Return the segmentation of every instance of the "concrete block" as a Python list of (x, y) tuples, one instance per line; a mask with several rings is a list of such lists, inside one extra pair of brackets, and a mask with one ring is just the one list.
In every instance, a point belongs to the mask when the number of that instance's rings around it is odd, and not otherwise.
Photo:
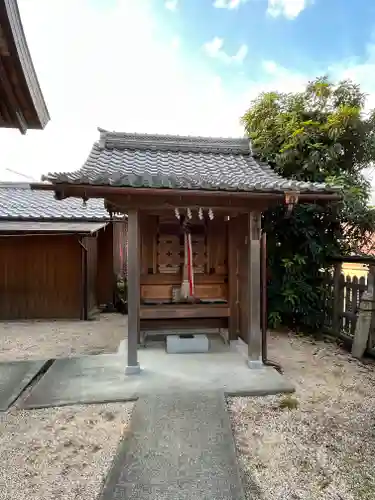
[(248, 367), (251, 369), (263, 369), (264, 367), (264, 365), (261, 359), (259, 360), (248, 360)]
[(209, 348), (209, 341), (207, 336), (200, 334), (196, 335), (192, 334), (182, 334), (180, 335), (168, 335), (166, 339), (166, 347), (167, 353), (175, 354), (178, 353), (204, 353), (208, 352)]
[(125, 369), (125, 375), (135, 375), (140, 373), (141, 371), (140, 365), (138, 362), (137, 365), (133, 366), (128, 365)]

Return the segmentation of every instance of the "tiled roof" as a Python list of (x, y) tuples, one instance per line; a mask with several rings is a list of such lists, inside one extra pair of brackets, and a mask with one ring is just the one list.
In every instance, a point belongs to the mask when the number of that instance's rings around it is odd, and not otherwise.
[(82, 168), (74, 172), (50, 173), (42, 179), (54, 183), (66, 183), (116, 186), (121, 187), (137, 187), (216, 190), (225, 191), (248, 191), (283, 192), (289, 190), (296, 190), (302, 192), (331, 192), (335, 190), (323, 184), (288, 180), (275, 173), (267, 164), (258, 161), (252, 156), (250, 144), (248, 139), (169, 136), (117, 133), (100, 130), (100, 140), (94, 144), (87, 160)]
[(69, 198), (59, 201), (54, 198), (54, 193), (49, 191), (31, 191), (29, 184), (23, 183), (0, 183), (0, 219), (38, 219), (83, 220), (87, 219), (92, 220), (105, 220), (109, 219), (109, 213), (105, 210), (103, 199), (89, 199), (85, 208), (81, 199)]

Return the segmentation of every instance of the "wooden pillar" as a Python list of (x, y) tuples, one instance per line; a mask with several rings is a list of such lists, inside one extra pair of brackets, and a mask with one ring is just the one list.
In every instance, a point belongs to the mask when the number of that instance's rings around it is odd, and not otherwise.
[(81, 319), (87, 322), (88, 318), (89, 302), (88, 297), (89, 293), (88, 286), (88, 257), (87, 238), (82, 237), (79, 241), (81, 248), (81, 265), (82, 273), (81, 277), (82, 281), (82, 298)]
[(239, 276), (238, 269), (238, 260), (237, 256), (238, 250), (237, 228), (238, 226), (237, 219), (233, 218), (229, 218), (228, 225), (228, 261), (228, 301), (230, 310), (230, 314), (228, 323), (229, 339), (231, 341), (238, 339), (239, 325), (239, 312), (238, 308), (239, 304), (238, 283)]
[(127, 284), (128, 298), (128, 342), (127, 365), (125, 372), (127, 375), (139, 373), (140, 369), (137, 353), (140, 330), (140, 234), (139, 213), (137, 209), (131, 209), (128, 213), (128, 280)]
[(260, 240), (261, 232), (261, 212), (250, 212), (248, 220), (248, 275), (248, 307), (249, 311), (248, 320), (248, 363), (250, 368), (260, 368), (263, 366), (262, 361), (262, 345), (261, 322), (261, 244)]

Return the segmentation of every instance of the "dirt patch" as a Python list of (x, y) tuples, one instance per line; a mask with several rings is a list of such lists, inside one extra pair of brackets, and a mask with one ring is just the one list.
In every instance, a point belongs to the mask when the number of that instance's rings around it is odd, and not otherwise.
[(121, 340), (127, 337), (127, 316), (114, 313), (108, 313), (99, 315), (97, 320), (89, 321), (35, 321), (13, 322), (0, 322), (0, 362), (27, 359), (44, 359), (73, 356), (116, 352)]
[(96, 499), (111, 464), (121, 436), (127, 432), (133, 404), (128, 403), (115, 404), (76, 406), (27, 411), (13, 410), (5, 414), (0, 414), (0, 485), (0, 500), (51, 500), (92, 500)]
[(249, 499), (298, 500), (369, 500), (375, 498), (375, 378), (374, 363), (364, 364), (352, 359), (349, 354), (332, 344), (281, 334), (270, 337), (270, 357), (281, 363), (288, 378), (293, 382), (297, 392), (290, 396), (277, 396), (262, 398), (232, 398), (228, 400), (245, 488)]

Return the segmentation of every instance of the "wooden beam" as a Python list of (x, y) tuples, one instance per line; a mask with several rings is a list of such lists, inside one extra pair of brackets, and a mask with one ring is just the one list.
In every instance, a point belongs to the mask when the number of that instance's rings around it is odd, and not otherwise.
[[(226, 210), (235, 211), (239, 209), (248, 211), (254, 207), (261, 209), (265, 208), (273, 201), (266, 198), (233, 197), (229, 192), (225, 196), (213, 197), (204, 192), (199, 195), (190, 193), (189, 191), (185, 191), (184, 195), (168, 195), (158, 196), (153, 193), (145, 194), (137, 194), (137, 192), (122, 196), (111, 194), (106, 195), (106, 201), (116, 209), (124, 212), (128, 208), (138, 207), (143, 210), (174, 210), (175, 207), (182, 209), (190, 208), (198, 210), (199, 208), (225, 211)], [(283, 200), (281, 198), (278, 200), (273, 200), (275, 204)]]
[[(123, 199), (122, 203), (126, 204), (126, 196), (136, 196), (139, 204), (139, 208), (141, 208), (140, 199), (141, 195), (157, 197), (180, 197), (180, 203), (186, 201), (187, 196), (197, 197), (201, 200), (205, 198), (210, 199), (212, 204), (214, 200), (225, 199), (229, 205), (233, 204), (236, 199), (244, 200), (242, 204), (246, 206), (247, 202), (254, 200), (268, 200), (266, 201), (276, 200), (284, 204), (285, 196), (285, 192), (242, 191), (228, 190), (229, 191), (190, 189), (152, 188), (121, 187), (106, 185), (80, 184), (60, 183), (54, 184), (30, 183), (31, 189), (46, 190), (52, 190), (64, 197), (74, 196), (77, 197), (87, 196), (88, 198), (93, 197), (106, 198), (119, 195)], [(338, 201), (342, 200), (342, 195), (335, 193), (314, 193), (300, 193), (298, 198), (300, 202), (317, 201)], [(174, 206), (181, 206), (178, 203)]]
[(140, 336), (140, 233), (139, 214), (138, 210), (134, 209), (128, 212), (128, 281), (127, 285), (128, 299), (128, 342), (127, 365), (125, 373), (129, 375), (141, 372), (138, 360), (138, 344)]
[[(106, 198), (106, 209), (115, 213), (126, 213), (129, 208), (139, 208), (142, 212), (146, 212), (151, 215), (163, 215), (174, 210), (176, 208), (183, 210), (190, 209), (194, 211), (201, 208), (205, 210), (212, 209), (215, 214), (219, 212), (223, 215), (230, 215), (234, 216), (239, 213), (246, 213), (252, 209), (266, 210), (272, 203), (268, 203), (263, 200), (250, 200), (244, 203), (243, 200), (231, 200), (229, 195), (227, 200), (221, 199), (213, 201), (212, 199), (192, 197), (187, 193), (183, 199), (180, 197), (170, 197), (169, 199), (157, 198), (150, 196), (128, 196), (121, 201), (117, 198), (113, 200), (113, 197)], [(278, 205), (275, 201), (273, 204)]]
[[(181, 283), (181, 278), (180, 273), (176, 274), (170, 274), (168, 273), (164, 274), (159, 273), (155, 274), (145, 274), (141, 275), (141, 285), (159, 285), (157, 284), (180, 285)], [(194, 281), (196, 285), (203, 284), (221, 284), (225, 283), (226, 275), (208, 274), (200, 274), (196, 273), (194, 277)]]
[[(142, 330), (147, 331), (147, 330), (162, 331), (166, 336), (169, 331), (184, 330), (186, 329), (188, 333), (192, 329), (201, 331), (207, 328), (216, 330), (220, 329), (224, 329), (228, 327), (228, 318), (186, 318), (182, 321), (180, 318), (174, 319), (141, 319), (141, 326)], [(212, 333), (217, 333), (216, 331)]]
[(192, 304), (186, 305), (177, 304), (173, 305), (164, 305), (142, 306), (140, 315), (141, 319), (179, 319), (183, 320), (189, 318), (227, 318), (229, 315), (229, 307), (225, 304)]
[(261, 247), (260, 243), (261, 231), (261, 212), (250, 212), (248, 220), (248, 262), (248, 306), (249, 310), (248, 321), (248, 363), (250, 368), (258, 368), (262, 366), (262, 346), (261, 323), (261, 268), (260, 253)]

